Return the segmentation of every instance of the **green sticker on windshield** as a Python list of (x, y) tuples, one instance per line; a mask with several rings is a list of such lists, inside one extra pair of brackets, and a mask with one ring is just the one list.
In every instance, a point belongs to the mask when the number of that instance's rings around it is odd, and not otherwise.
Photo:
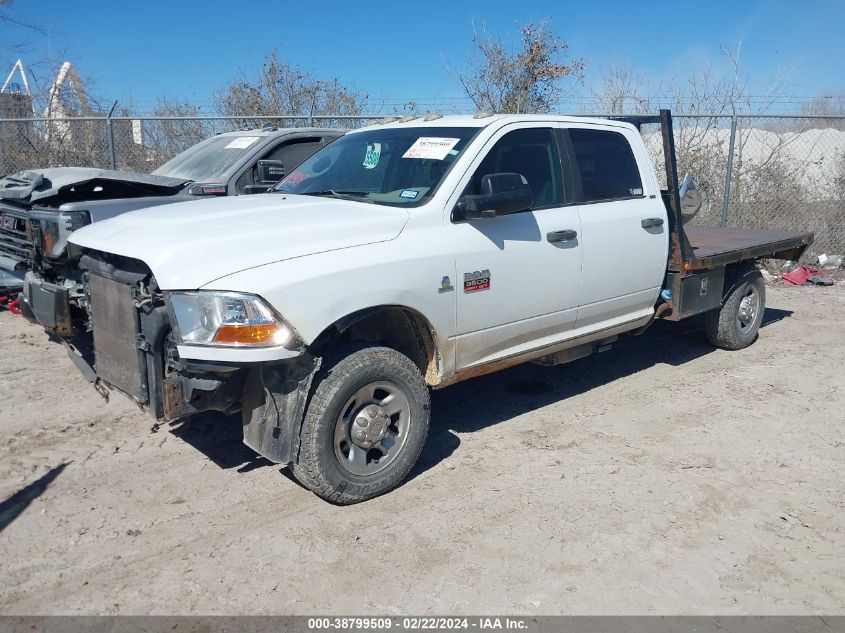
[(363, 165), (363, 167), (367, 169), (374, 169), (379, 163), (381, 151), (381, 143), (375, 142), (369, 145), (368, 143)]

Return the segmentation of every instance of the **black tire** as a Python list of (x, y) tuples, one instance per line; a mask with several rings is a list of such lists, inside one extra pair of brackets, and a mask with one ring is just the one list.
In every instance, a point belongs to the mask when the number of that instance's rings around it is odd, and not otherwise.
[[(765, 285), (760, 271), (755, 268), (749, 268), (738, 276), (732, 289), (720, 309), (705, 313), (705, 333), (710, 343), (717, 347), (728, 350), (738, 350), (749, 346), (756, 340), (765, 309)], [(752, 318), (749, 319), (747, 310), (742, 313), (747, 317), (742, 320), (740, 311), (745, 297), (752, 297), (751, 301), (757, 304)]]
[[(299, 457), (291, 469), (297, 480), (320, 497), (337, 504), (352, 504), (381, 495), (399, 485), (417, 462), (427, 437), (430, 412), (429, 390), (417, 366), (403, 354), (386, 347), (346, 348), (335, 356), (323, 358), (323, 365), (315, 379), (311, 398), (304, 417)], [(342, 463), (342, 442), (337, 442), (336, 431), (358, 415), (348, 405), (362, 390), (367, 391), (374, 384), (388, 385), (405, 397), (408, 413), (401, 442), (391, 458), (379, 471), (369, 474), (356, 474), (348, 470), (350, 462)], [(379, 460), (369, 461), (372, 448), (364, 451), (367, 467), (378, 467)], [(351, 435), (347, 433), (347, 446), (357, 451), (361, 447), (351, 445)]]

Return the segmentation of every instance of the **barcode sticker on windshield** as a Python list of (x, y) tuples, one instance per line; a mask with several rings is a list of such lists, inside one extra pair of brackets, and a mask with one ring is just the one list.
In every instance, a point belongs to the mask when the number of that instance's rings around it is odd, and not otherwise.
[(226, 145), (224, 149), (244, 149), (248, 147), (256, 141), (257, 141), (259, 137), (248, 137), (238, 137), (236, 138)]
[(403, 158), (443, 160), (452, 149), (461, 139), (455, 138), (431, 137), (421, 137), (403, 154)]

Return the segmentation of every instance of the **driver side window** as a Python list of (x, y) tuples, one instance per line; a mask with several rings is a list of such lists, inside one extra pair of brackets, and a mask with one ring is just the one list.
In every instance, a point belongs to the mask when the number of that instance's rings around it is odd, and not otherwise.
[(507, 133), (494, 145), (472, 177), (465, 194), (480, 194), (480, 180), (485, 175), (499, 173), (518, 173), (525, 177), (532, 191), (534, 199), (533, 209), (561, 206), (564, 200), (560, 157), (555, 132), (550, 128), (526, 128)]

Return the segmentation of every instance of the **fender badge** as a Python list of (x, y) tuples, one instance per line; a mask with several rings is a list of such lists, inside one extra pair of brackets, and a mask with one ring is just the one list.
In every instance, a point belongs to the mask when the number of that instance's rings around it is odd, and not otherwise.
[(469, 293), (481, 291), (490, 289), (491, 281), (491, 277), (489, 269), (484, 269), (486, 270), (464, 273), (464, 292)]
[(441, 282), (438, 292), (441, 293), (449, 292), (455, 290), (451, 283), (449, 276), (443, 276)]

